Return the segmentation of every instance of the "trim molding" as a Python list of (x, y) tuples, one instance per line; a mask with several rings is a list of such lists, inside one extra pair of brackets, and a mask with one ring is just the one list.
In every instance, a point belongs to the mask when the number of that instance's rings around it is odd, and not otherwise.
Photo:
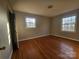
[(12, 58), (13, 50), (12, 50), (10, 55), (9, 58), (10, 59)]
[(23, 41), (33, 39), (46, 36), (50, 35), (51, 34), (47, 34), (45, 35), (41, 35), (34, 37), (29, 38), (21, 40), (18, 41)]
[(51, 35), (54, 36), (59, 37), (67, 39), (72, 40), (79, 42), (79, 40), (71, 38), (58, 35)]

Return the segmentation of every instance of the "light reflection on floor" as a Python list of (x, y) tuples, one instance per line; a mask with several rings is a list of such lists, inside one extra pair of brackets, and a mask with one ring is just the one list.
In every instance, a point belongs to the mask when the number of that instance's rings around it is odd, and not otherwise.
[(63, 59), (74, 58), (76, 57), (76, 53), (73, 47), (68, 45), (64, 43), (61, 43), (60, 46), (60, 50), (61, 54), (59, 54), (59, 56), (65, 58)]

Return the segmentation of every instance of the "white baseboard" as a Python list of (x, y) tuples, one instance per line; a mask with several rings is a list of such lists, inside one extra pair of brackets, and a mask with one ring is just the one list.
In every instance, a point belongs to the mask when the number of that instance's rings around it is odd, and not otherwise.
[(10, 59), (12, 58), (13, 50), (12, 50), (10, 55), (9, 58)]
[(59, 37), (71, 40), (78, 41), (79, 43), (79, 40), (71, 38), (58, 35), (51, 35), (54, 36)]
[(51, 34), (47, 34), (45, 35), (41, 35), (34, 37), (29, 38), (21, 40), (18, 41), (23, 41), (33, 39), (46, 36), (50, 35)]

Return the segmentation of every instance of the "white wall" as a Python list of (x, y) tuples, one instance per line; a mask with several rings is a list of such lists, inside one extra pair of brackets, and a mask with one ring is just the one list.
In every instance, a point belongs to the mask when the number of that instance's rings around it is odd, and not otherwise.
[[(37, 15), (26, 13), (20, 12), (16, 12), (16, 27), (19, 39), (20, 40), (27, 39), (25, 40), (32, 38), (40, 36), (44, 36), (49, 34), (50, 24), (50, 19), (47, 17)], [(36, 28), (28, 28), (26, 27), (25, 18), (28, 17), (32, 17), (36, 19)]]
[[(68, 12), (54, 17), (52, 17), (51, 24), (51, 34), (54, 35), (60, 36), (63, 37), (71, 38), (75, 40), (78, 40), (79, 42), (79, 10), (75, 10)], [(62, 31), (61, 27), (62, 29), (61, 23), (62, 25), (62, 19), (63, 17), (72, 16), (73, 15), (77, 16), (76, 21), (76, 26), (75, 30), (77, 31), (73, 32), (68, 32)]]
[(8, 17), (7, 8), (7, 4), (5, 2), (7, 1), (0, 1), (0, 47), (6, 46), (5, 47), (7, 48), (5, 50), (1, 51), (0, 52), (0, 59), (9, 59), (10, 57), (11, 51), (12, 53), (12, 48), (11, 39), (9, 37), (10, 33), (9, 35), (8, 29), (8, 25), (7, 27), (8, 23)]

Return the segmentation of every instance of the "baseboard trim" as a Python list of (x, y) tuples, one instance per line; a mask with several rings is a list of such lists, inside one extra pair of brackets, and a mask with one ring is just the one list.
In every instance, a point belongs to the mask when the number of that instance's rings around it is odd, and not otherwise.
[[(28, 38), (27, 39), (28, 40), (37, 38), (47, 36), (51, 35), (49, 34), (45, 34), (47, 35), (42, 35), (34, 37)], [(25, 41), (26, 39), (22, 39), (24, 40), (19, 40), (19, 43), (21, 41)]]
[(10, 59), (12, 58), (13, 50), (12, 50), (10, 55), (9, 58)]
[(71, 40), (79, 42), (79, 40), (71, 38), (58, 35), (51, 35), (54, 36), (59, 37)]

